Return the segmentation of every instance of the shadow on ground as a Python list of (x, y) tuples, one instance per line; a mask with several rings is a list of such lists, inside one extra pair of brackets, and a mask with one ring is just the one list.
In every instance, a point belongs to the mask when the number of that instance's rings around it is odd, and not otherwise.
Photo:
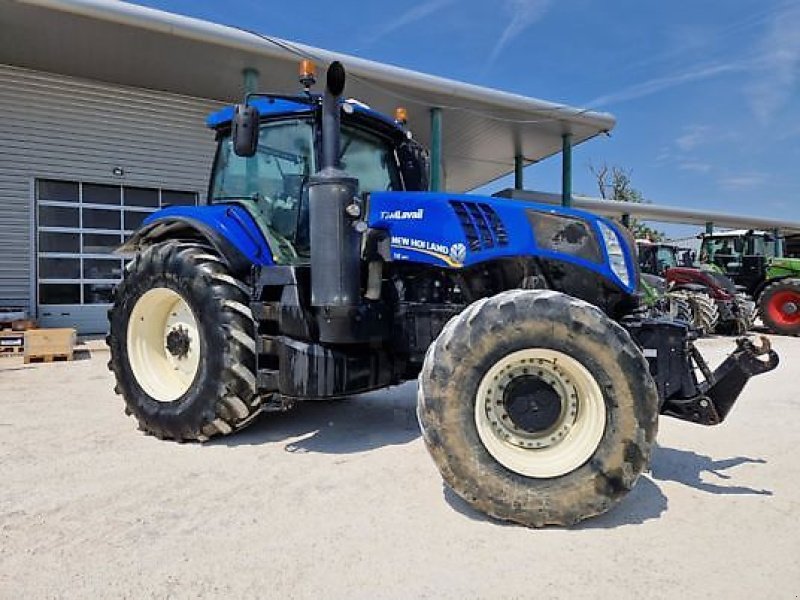
[[(765, 464), (766, 460), (741, 456), (725, 459), (716, 459), (687, 450), (659, 447), (655, 449), (651, 467), (652, 477), (657, 480), (677, 482), (704, 492), (722, 495), (772, 495), (772, 491), (734, 484), (734, 474), (727, 472), (732, 468), (745, 464)], [(719, 481), (727, 481), (732, 483), (727, 485), (705, 481), (704, 474), (711, 475)]]
[[(399, 387), (346, 400), (306, 402), (287, 412), (266, 414), (241, 433), (209, 442), (207, 446), (234, 446), (284, 443), (284, 450), (293, 453), (312, 452), (330, 454), (344, 454), (362, 452), (382, 447), (405, 444), (417, 438), (420, 434), (415, 412), (415, 383), (409, 383)], [(668, 509), (668, 499), (657, 484), (661, 481), (672, 481), (710, 494), (744, 494), (771, 495), (772, 491), (752, 488), (737, 483), (731, 469), (744, 464), (763, 464), (765, 460), (740, 456), (727, 459), (715, 459), (692, 451), (658, 446), (654, 449), (650, 474), (641, 477), (632, 491), (612, 511), (580, 523), (575, 529), (613, 528), (628, 525), (638, 525), (661, 516)], [(473, 520), (504, 524), (474, 509), (444, 485), (444, 500), (456, 511)], [(719, 482), (706, 480), (715, 477)]]
[[(765, 464), (765, 460), (742, 457), (718, 460), (690, 451), (656, 446), (653, 456), (650, 474), (641, 477), (633, 489), (618, 505), (608, 512), (582, 522), (572, 529), (578, 530), (614, 528), (627, 525), (639, 525), (661, 516), (668, 509), (668, 499), (658, 486), (657, 481), (670, 481), (680, 483), (698, 490), (716, 495), (737, 494), (772, 495), (770, 490), (756, 489), (741, 485), (723, 485), (704, 481), (704, 474), (709, 474), (722, 480), (732, 481), (735, 475), (725, 472), (741, 464)], [(443, 486), (444, 499), (453, 509), (472, 520), (489, 522), (502, 526), (510, 524), (492, 518), (474, 509), (447, 486)]]
[(420, 433), (416, 417), (416, 383), (409, 383), (402, 386), (362, 396), (332, 401), (311, 401), (300, 403), (293, 409), (284, 413), (270, 413), (260, 416), (257, 421), (240, 433), (209, 442), (208, 446), (223, 445), (229, 446), (256, 445), (267, 443), (286, 442), (285, 448), (286, 452), (313, 452), (333, 454), (343, 454), (361, 452), (381, 447), (408, 443), (418, 437)]

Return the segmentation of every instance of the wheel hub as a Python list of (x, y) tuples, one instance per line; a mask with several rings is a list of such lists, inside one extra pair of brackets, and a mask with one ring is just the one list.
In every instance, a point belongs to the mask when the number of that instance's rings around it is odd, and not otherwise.
[(198, 321), (186, 300), (175, 290), (161, 287), (148, 290), (136, 302), (129, 318), (127, 336), (128, 361), (137, 383), (154, 401), (167, 403), (177, 400), (189, 390), (198, 372), (200, 361), (201, 345)]
[(538, 377), (528, 375), (524, 375), (512, 381), (504, 390), (503, 403), (512, 425), (528, 433), (534, 434), (549, 430), (557, 422), (562, 410), (562, 405), (560, 397), (554, 387)]
[(559, 351), (542, 348), (533, 348), (514, 352), (501, 359), (486, 372), (478, 387), (475, 403), (475, 418), (478, 434), (486, 450), (503, 466), (522, 475), (545, 478), (558, 476), (578, 468), (591, 457), (601, 440), (605, 430), (606, 413), (603, 393), (591, 373), (577, 360)]
[(186, 358), (190, 350), (191, 340), (187, 329), (180, 325), (171, 329), (167, 335), (166, 343), (166, 347), (169, 353), (174, 357), (178, 359), (182, 359)]
[(768, 315), (773, 321), (782, 326), (793, 327), (800, 325), (800, 293), (792, 289), (785, 289), (776, 291), (770, 299), (767, 308)]
[(486, 390), (487, 398), (486, 413), (489, 422), (495, 434), (508, 443), (520, 448), (533, 449), (546, 448), (557, 443), (569, 433), (577, 412), (577, 393), (565, 372), (556, 364), (546, 360), (530, 358), (511, 363), (502, 368)]

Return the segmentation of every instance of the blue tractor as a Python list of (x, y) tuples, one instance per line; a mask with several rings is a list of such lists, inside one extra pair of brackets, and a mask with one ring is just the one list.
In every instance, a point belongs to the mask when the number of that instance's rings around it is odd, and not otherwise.
[(341, 97), (346, 77), (340, 63), (331, 64), (324, 94), (249, 95), (243, 104), (221, 110), (208, 118), (218, 141), (206, 206), (165, 208), (151, 216), (121, 250), (133, 254), (109, 312), (111, 361), (118, 393), (143, 430), (162, 439), (202, 441), (243, 428), (262, 412), (286, 410), (301, 401), (349, 396), (419, 378), (418, 416), (425, 442), (446, 483), (471, 505), (497, 518), (534, 526), (570, 524), (608, 510), (630, 490), (649, 462), (660, 413), (709, 426), (723, 421), (750, 376), (774, 369), (778, 358), (768, 347), (745, 341), (712, 373), (692, 344), (690, 330), (684, 322), (646, 318), (639, 307), (639, 276), (633, 239), (615, 223), (585, 212), (506, 199), (428, 191), (428, 156), (402, 123)]

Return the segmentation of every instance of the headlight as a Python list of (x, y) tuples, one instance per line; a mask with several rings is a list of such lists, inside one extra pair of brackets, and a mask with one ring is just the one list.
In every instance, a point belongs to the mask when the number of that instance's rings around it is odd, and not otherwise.
[(622, 243), (618, 234), (608, 225), (602, 221), (598, 222), (613, 273), (627, 286), (631, 286), (631, 277), (626, 262)]

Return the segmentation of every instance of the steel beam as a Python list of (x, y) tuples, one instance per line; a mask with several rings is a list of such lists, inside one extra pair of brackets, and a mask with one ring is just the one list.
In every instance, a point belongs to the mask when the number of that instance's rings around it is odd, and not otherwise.
[(442, 176), (442, 119), (441, 108), (432, 108), (430, 112), (431, 122), (431, 145), (430, 149), (431, 153), (430, 158), (430, 187), (431, 191), (441, 191), (443, 187)]
[(562, 205), (569, 208), (572, 204), (572, 138), (571, 134), (567, 133), (562, 136)]
[(523, 156), (519, 155), (515, 155), (514, 162), (514, 188), (517, 190), (524, 190), (524, 165)]

